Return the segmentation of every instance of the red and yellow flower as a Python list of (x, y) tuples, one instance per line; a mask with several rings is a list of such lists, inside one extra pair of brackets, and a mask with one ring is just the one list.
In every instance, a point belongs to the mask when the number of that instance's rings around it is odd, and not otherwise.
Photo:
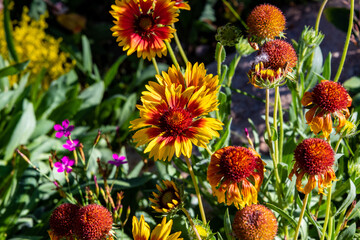
[(217, 197), (219, 203), (225, 202), (228, 205), (234, 204), (238, 209), (243, 207), (246, 205), (257, 204), (257, 195), (260, 189), (260, 186), (264, 178), (264, 164), (259, 155), (254, 149), (234, 146), (230, 146), (218, 150), (211, 156), (211, 160), (207, 172), (207, 179), (212, 187), (213, 195)]
[[(191, 156), (193, 144), (200, 147), (205, 147), (213, 137), (219, 137), (218, 130), (222, 130), (222, 124), (219, 120), (206, 117), (207, 114), (217, 109), (218, 102), (217, 97), (218, 87), (211, 88), (213, 80), (217, 83), (217, 78), (202, 76), (202, 72), (197, 70), (197, 66), (193, 68), (189, 69), (185, 72), (185, 80), (180, 71), (170, 68), (168, 73), (162, 73), (162, 76), (157, 76), (159, 83), (151, 82), (145, 87), (149, 90), (144, 92), (141, 99), (143, 104), (136, 107), (140, 110), (140, 118), (133, 120), (130, 127), (133, 130), (137, 130), (133, 137), (138, 146), (146, 144), (145, 153), (149, 152), (151, 157), (157, 160), (171, 160), (174, 154), (179, 158), (181, 154), (187, 157)], [(201, 81), (210, 80), (206, 83)]]
[(163, 184), (164, 186), (163, 188), (157, 184), (156, 187), (158, 189), (159, 193), (157, 193), (153, 192), (153, 194), (154, 198), (149, 198), (149, 200), (153, 203), (151, 207), (157, 212), (162, 213), (176, 212), (182, 205), (182, 201), (181, 199), (180, 192), (173, 181), (165, 180), (163, 180)]
[(170, 42), (173, 37), (173, 33), (177, 31), (170, 26), (179, 19), (175, 18), (178, 16), (177, 10), (178, 8), (174, 6), (176, 2), (169, 0), (116, 0), (114, 5), (112, 7), (113, 11), (109, 11), (115, 19), (114, 21), (115, 25), (111, 29), (113, 32), (113, 36), (117, 37), (118, 45), (123, 47), (123, 49), (129, 55), (136, 51), (138, 57), (146, 58), (150, 60), (156, 56), (160, 57), (167, 54), (167, 49), (164, 41)]
[(341, 84), (328, 80), (324, 80), (314, 88), (312, 92), (306, 92), (303, 97), (301, 101), (302, 105), (310, 109), (305, 115), (307, 122), (310, 126), (311, 130), (316, 134), (322, 132), (322, 136), (328, 138), (332, 130), (333, 126), (333, 120), (334, 118), (336, 123), (335, 125), (337, 133), (341, 131), (350, 115), (348, 107), (350, 107), (352, 103), (352, 99), (345, 89)]
[[(314, 138), (309, 138), (311, 139), (306, 139), (296, 147), (294, 154), (295, 164), (289, 176), (290, 181), (295, 173), (296, 177), (296, 186), (299, 191), (307, 194), (311, 192), (311, 190), (315, 188), (317, 181), (318, 183), (318, 189), (319, 193), (324, 193), (322, 188), (326, 187), (331, 186), (331, 182), (336, 179), (334, 171), (332, 168), (335, 160), (335, 154), (332, 148), (329, 143), (322, 139)], [(304, 176), (308, 176), (308, 181), (303, 189), (302, 185), (302, 180)]]

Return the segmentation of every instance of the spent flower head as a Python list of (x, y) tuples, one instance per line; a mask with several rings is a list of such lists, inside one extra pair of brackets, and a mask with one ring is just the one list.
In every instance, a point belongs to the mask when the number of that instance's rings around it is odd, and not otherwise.
[(254, 8), (250, 14), (247, 19), (248, 32), (250, 36), (251, 41), (255, 42), (260, 43), (274, 39), (279, 36), (282, 37), (284, 36), (283, 32), (285, 29), (285, 24), (286, 22), (285, 17), (279, 8), (269, 4), (262, 4)]
[(111, 231), (113, 222), (112, 214), (104, 207), (100, 205), (94, 204), (90, 204), (79, 209), (76, 218), (75, 227), (76, 235), (81, 239), (104, 239), (108, 236), (112, 235)]
[(207, 173), (207, 179), (212, 187), (213, 195), (217, 197), (219, 203), (225, 202), (228, 205), (234, 204), (238, 209), (244, 207), (245, 205), (249, 205), (257, 203), (257, 196), (264, 177), (264, 164), (259, 155), (254, 149), (234, 146), (230, 146), (217, 150), (211, 157), (211, 158)]
[(66, 139), (66, 144), (63, 145), (64, 148), (70, 151), (72, 151), (76, 149), (78, 146), (79, 148), (79, 140), (75, 139), (74, 140), (68, 139), (67, 141)]
[(117, 167), (118, 167), (123, 164), (127, 163), (127, 161), (125, 161), (126, 157), (124, 156), (120, 156), (117, 154), (113, 154), (112, 156), (114, 160), (112, 160), (108, 161), (108, 163), (116, 166)]
[(72, 171), (72, 167), (70, 167), (74, 165), (74, 160), (69, 159), (69, 157), (65, 156), (61, 159), (61, 162), (55, 162), (54, 165), (57, 169), (57, 172), (62, 172), (67, 171), (65, 172), (70, 173)]
[(57, 131), (55, 135), (55, 137), (60, 138), (63, 136), (68, 137), (70, 136), (72, 131), (73, 131), (74, 127), (75, 126), (71, 125), (69, 127), (69, 121), (70, 120), (66, 119), (62, 122), (62, 125), (58, 124), (55, 124), (54, 126), (54, 130)]
[(236, 213), (234, 219), (232, 226), (233, 231), (237, 239), (246, 240), (273, 240), (277, 234), (278, 224), (276, 218), (271, 210), (262, 205), (250, 205), (252, 206), (247, 206)]
[[(315, 188), (317, 181), (318, 183), (318, 189), (319, 193), (324, 193), (322, 188), (326, 187), (331, 186), (331, 182), (336, 179), (335, 173), (333, 169), (333, 165), (335, 160), (335, 154), (332, 148), (329, 143), (322, 139), (316, 138), (310, 138), (302, 141), (296, 148), (294, 153), (295, 163), (293, 168), (289, 176), (290, 181), (295, 173), (296, 177), (296, 186), (299, 191), (307, 194), (311, 192), (311, 190)], [(305, 188), (302, 187), (302, 180), (304, 176), (308, 176), (308, 181), (305, 186)]]
[[(348, 107), (350, 107), (352, 103), (352, 100), (346, 89), (339, 83), (331, 81), (326, 80), (322, 80), (320, 84), (316, 85), (312, 92), (305, 92), (305, 93), (301, 101), (302, 105), (310, 109), (306, 112), (305, 117), (309, 126), (310, 124), (310, 129), (316, 134), (323, 133), (319, 136), (322, 136), (328, 138), (332, 130), (332, 128), (335, 127), (338, 134), (345, 125), (346, 121), (350, 116)], [(333, 126), (333, 118), (335, 121), (335, 125)]]
[(51, 214), (49, 222), (50, 228), (52, 232), (56, 237), (60, 239), (65, 238), (72, 237), (75, 231), (74, 226), (75, 217), (79, 208), (77, 205), (72, 204), (68, 203), (64, 203), (57, 207)]

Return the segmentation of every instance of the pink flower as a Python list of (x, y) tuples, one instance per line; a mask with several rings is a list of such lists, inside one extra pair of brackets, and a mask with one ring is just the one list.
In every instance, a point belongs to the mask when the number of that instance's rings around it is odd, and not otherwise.
[(108, 161), (108, 163), (116, 166), (117, 167), (118, 167), (123, 164), (127, 163), (127, 161), (125, 161), (126, 157), (124, 156), (120, 156), (117, 154), (113, 154), (113, 156), (112, 156), (115, 161)]
[(69, 159), (69, 157), (65, 156), (60, 160), (63, 162), (56, 162), (55, 161), (54, 166), (59, 169), (57, 169), (57, 172), (64, 172), (66, 170), (67, 173), (70, 173), (72, 171), (72, 167), (70, 167), (74, 165), (74, 160)]
[(54, 127), (55, 131), (57, 131), (55, 137), (60, 138), (63, 136), (68, 137), (71, 135), (71, 131), (75, 128), (74, 127), (73, 125), (69, 126), (69, 120), (67, 119), (62, 122), (62, 126), (59, 124), (55, 124)]
[(76, 149), (79, 145), (79, 140), (75, 139), (76, 140), (68, 140), (67, 139), (66, 144), (63, 145), (64, 148), (70, 150), (68, 151), (72, 151)]

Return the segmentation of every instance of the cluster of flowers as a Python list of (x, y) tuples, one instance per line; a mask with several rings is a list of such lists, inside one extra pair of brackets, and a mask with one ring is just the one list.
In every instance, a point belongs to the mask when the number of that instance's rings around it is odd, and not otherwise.
[[(47, 16), (47, 14), (40, 16), (39, 20), (33, 20), (28, 16), (29, 8), (24, 7), (21, 20), (13, 30), (13, 36), (15, 48), (17, 54), (20, 62), (30, 60), (29, 64), (26, 71), (30, 72), (30, 76), (29, 83), (33, 82), (44, 67), (47, 71), (41, 85), (45, 90), (50, 86), (51, 81), (70, 71), (75, 66), (75, 61), (70, 59), (67, 53), (60, 51), (60, 44), (63, 39), (57, 39), (46, 33), (47, 24), (45, 20)], [(0, 53), (7, 61), (11, 59), (9, 55), (5, 36), (2, 34), (5, 34), (3, 22), (3, 14), (0, 9), (0, 30), (1, 34), (0, 39)], [(19, 80), (17, 76), (14, 75), (10, 77), (11, 86)]]

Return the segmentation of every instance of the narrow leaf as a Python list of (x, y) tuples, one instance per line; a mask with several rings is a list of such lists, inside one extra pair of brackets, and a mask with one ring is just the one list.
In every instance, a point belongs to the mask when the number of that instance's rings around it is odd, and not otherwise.
[(10, 75), (14, 75), (19, 73), (26, 68), (29, 62), (30, 61), (24, 61), (26, 62), (19, 63), (6, 67), (2, 69), (0, 69), (0, 78), (5, 77)]

